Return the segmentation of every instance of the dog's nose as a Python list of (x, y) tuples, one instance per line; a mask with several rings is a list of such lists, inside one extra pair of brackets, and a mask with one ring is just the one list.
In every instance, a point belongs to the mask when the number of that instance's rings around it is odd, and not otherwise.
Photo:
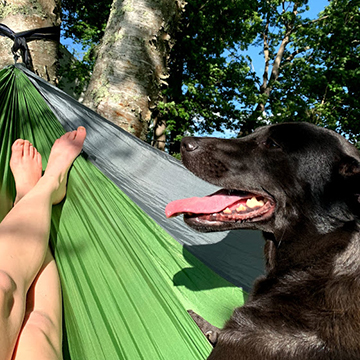
[(190, 152), (196, 150), (199, 146), (197, 142), (196, 138), (192, 137), (186, 137), (184, 138), (183, 138), (181, 143), (182, 151), (185, 151)]

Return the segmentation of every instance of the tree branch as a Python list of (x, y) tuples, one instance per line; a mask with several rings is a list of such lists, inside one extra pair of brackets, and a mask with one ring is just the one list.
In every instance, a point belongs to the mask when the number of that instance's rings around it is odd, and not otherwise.
[(329, 15), (325, 15), (327, 16), (324, 16), (320, 18), (312, 20), (306, 23), (301, 24), (295, 27), (294, 30), (299, 30), (297, 29), (307, 27), (313, 24), (326, 19), (329, 18)]
[(321, 102), (321, 105), (324, 105), (327, 97), (328, 87), (328, 86), (327, 84), (323, 98)]
[(264, 93), (267, 87), (268, 77), (269, 66), (270, 60), (270, 55), (268, 39), (268, 35), (270, 23), (269, 22), (269, 18), (268, 16), (267, 22), (265, 26), (265, 30), (263, 34), (263, 44), (264, 50), (265, 66), (263, 76), (263, 82), (260, 88), (260, 93)]
[[(293, 21), (292, 23), (286, 23), (286, 31), (273, 64), (272, 69), (271, 75), (269, 83), (271, 83), (277, 80), (279, 76), (281, 61), (282, 61), (286, 46), (290, 41), (290, 36), (294, 29), (293, 25)], [(295, 3), (293, 9), (293, 13), (296, 17), (298, 7), (297, 3)], [(266, 92), (269, 96), (272, 89), (271, 85), (269, 86)]]
[[(268, 19), (265, 30), (264, 35), (264, 48), (265, 64), (265, 68), (263, 76), (263, 83), (260, 92), (269, 96), (271, 92), (272, 88), (272, 83), (278, 79), (280, 71), (280, 67), (287, 44), (290, 42), (290, 36), (293, 30), (293, 23), (286, 22), (285, 25), (286, 30), (284, 36), (277, 53), (274, 61), (272, 67), (271, 76), (268, 82), (268, 76), (270, 57), (268, 43), (268, 37), (269, 19)], [(298, 7), (296, 2), (293, 8), (293, 12), (296, 17)], [(283, 7), (285, 2), (283, 0)]]
[(299, 49), (295, 51), (289, 56), (284, 60), (287, 63), (292, 61), (295, 57), (297, 55), (301, 53), (311, 49), (311, 47), (307, 46), (301, 49)]

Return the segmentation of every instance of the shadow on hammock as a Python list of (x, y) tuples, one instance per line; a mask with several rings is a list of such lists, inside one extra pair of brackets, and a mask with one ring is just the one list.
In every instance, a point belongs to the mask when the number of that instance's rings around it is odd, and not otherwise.
[[(184, 286), (194, 291), (198, 291), (222, 287), (228, 287), (237, 286), (249, 291), (255, 278), (262, 274), (264, 270), (264, 261), (261, 255), (262, 253), (263, 242), (258, 232), (250, 231), (232, 231), (221, 241), (213, 244), (191, 245), (184, 245), (183, 250), (183, 256), (192, 267), (182, 269), (174, 276), (173, 280), (174, 286)], [(206, 283), (199, 280), (204, 278), (198, 275), (203, 271), (201, 266), (199, 266), (199, 260), (201, 261), (216, 273), (220, 277), (214, 277)], [(239, 245), (241, 245), (242, 251), (239, 253)]]

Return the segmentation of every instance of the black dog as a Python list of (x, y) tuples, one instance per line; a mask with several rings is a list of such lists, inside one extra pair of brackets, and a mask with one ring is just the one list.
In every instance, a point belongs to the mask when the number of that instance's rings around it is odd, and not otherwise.
[(177, 201), (168, 205), (167, 216), (173, 216), (183, 212), (187, 224), (197, 230), (207, 232), (242, 228), (262, 230), (266, 241), (265, 248), (267, 275), (257, 280), (249, 300), (243, 307), (236, 309), (221, 331), (209, 359), (214, 360), (360, 360), (360, 155), (357, 149), (336, 133), (307, 123), (287, 123), (264, 127), (241, 139), (185, 138), (182, 143), (182, 157), (184, 165), (200, 178), (226, 189), (200, 200)]

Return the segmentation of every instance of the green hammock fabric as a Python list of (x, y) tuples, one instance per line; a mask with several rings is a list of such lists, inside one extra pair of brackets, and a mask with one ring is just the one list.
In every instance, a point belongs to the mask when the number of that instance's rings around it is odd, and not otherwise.
[[(205, 359), (212, 349), (205, 338), (187, 313), (186, 309), (192, 309), (215, 325), (222, 326), (235, 307), (242, 304), (245, 296), (243, 292), (214, 273), (189, 253), (140, 209), (94, 166), (81, 156), (75, 162), (70, 172), (67, 197), (64, 202), (53, 209), (51, 233), (51, 243), (58, 266), (62, 284), (64, 308), (64, 358), (73, 360), (126, 359), (168, 359), (177, 360)], [(30, 140), (42, 154), (44, 169), (53, 142), (65, 132), (41, 96), (22, 72), (13, 66), (0, 71), (0, 132), (1, 136), (0, 155), (0, 201), (2, 213), (14, 197), (14, 186), (9, 164), (11, 144), (19, 137)]]

